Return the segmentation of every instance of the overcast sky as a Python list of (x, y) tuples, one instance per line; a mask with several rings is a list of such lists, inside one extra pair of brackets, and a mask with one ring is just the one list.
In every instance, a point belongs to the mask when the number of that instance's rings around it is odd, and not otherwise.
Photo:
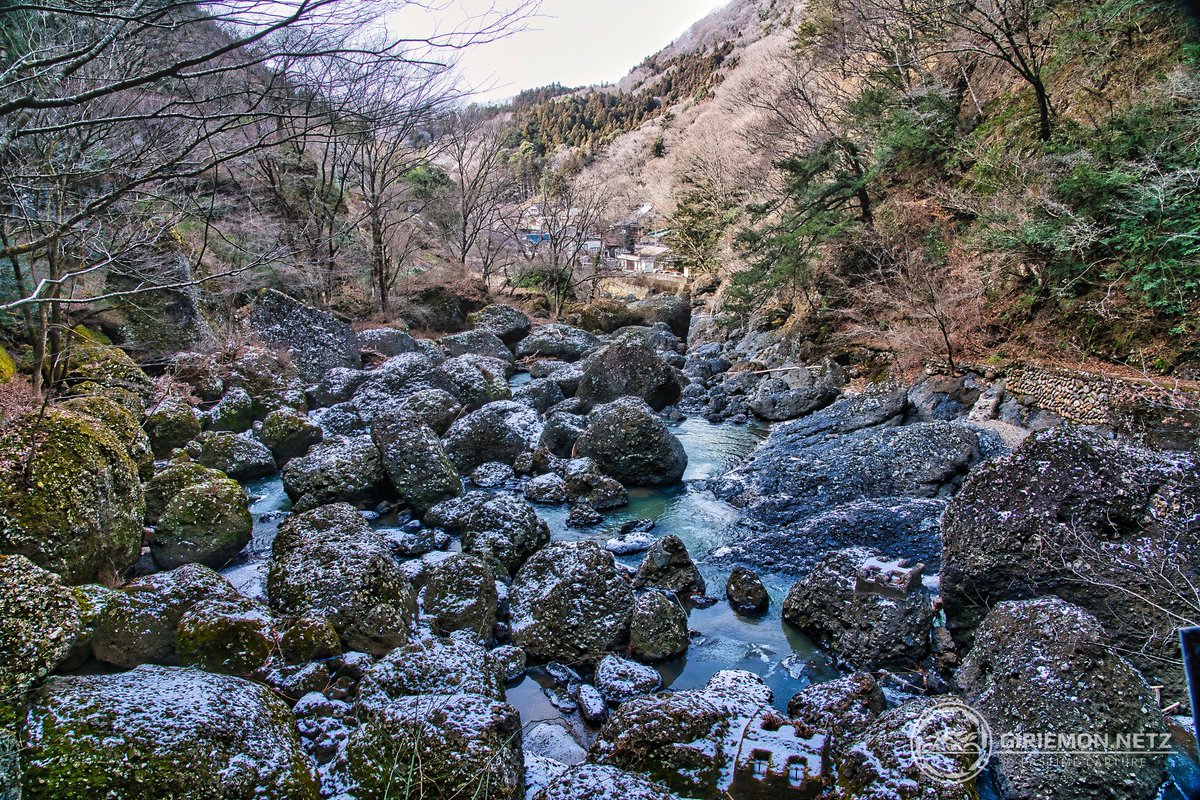
[[(558, 82), (571, 87), (617, 81), (642, 60), (667, 45), (711, 11), (726, 4), (727, 0), (543, 0), (540, 17), (528, 21), (526, 30), (507, 39), (467, 51), (460, 57), (460, 67), (468, 83), (481, 91), (481, 99), (494, 100), (512, 96), (521, 90)], [(471, 14), (481, 13), (493, 4), (487, 0), (455, 0), (452, 6), (438, 15), (438, 28), (449, 30)], [(406, 26), (429, 24), (428, 20), (397, 20), (396, 24)], [(496, 5), (504, 7), (504, 0), (498, 0)]]

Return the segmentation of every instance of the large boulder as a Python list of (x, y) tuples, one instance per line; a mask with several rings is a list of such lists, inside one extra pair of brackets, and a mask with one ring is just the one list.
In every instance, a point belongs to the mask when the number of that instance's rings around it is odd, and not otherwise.
[(641, 594), (634, 606), (630, 623), (630, 654), (638, 660), (649, 663), (656, 663), (676, 658), (685, 654), (689, 645), (688, 618), (680, 603), (657, 591), (652, 591)]
[(203, 600), (197, 603), (183, 615), (176, 630), (176, 650), (181, 664), (185, 666), (197, 666), (207, 671), (249, 678), (260, 673), (279, 647), (276, 628), (266, 608), (255, 601), (241, 598), (235, 600)]
[(81, 327), (71, 330), (71, 347), (63, 381), (78, 394), (101, 394), (116, 399), (120, 397), (131, 397), (140, 400), (143, 409), (154, 393), (154, 382), (129, 355), (119, 348), (108, 343), (95, 334)]
[(640, 486), (663, 486), (677, 483), (683, 476), (688, 460), (682, 444), (643, 400), (626, 397), (596, 408), (592, 413), (587, 427), (575, 443), (574, 455), (592, 457), (605, 473), (627, 485)]
[(130, 581), (109, 599), (92, 625), (92, 649), (96, 659), (126, 669), (147, 663), (173, 665), (178, 663), (176, 647), (176, 629), (183, 615), (199, 602), (206, 600), (237, 600), (239, 596), (231, 584), (211, 569), (198, 564), (190, 564), (168, 572), (159, 573)]
[(157, 525), (160, 517), (173, 498), (181, 491), (191, 485), (210, 483), (226, 479), (227, 475), (217, 470), (210, 469), (194, 462), (184, 460), (171, 463), (143, 485), (146, 509), (145, 518), (148, 525)]
[(792, 587), (783, 605), (783, 618), (846, 661), (859, 668), (910, 667), (922, 661), (927, 654), (933, 617), (932, 598), (919, 582), (892, 586), (883, 575), (895, 575), (906, 581), (908, 573), (883, 559), (877, 552), (861, 548), (838, 551), (825, 557), (810, 574)]
[(281, 408), (301, 406), (304, 402), (300, 376), (291, 356), (284, 350), (253, 344), (242, 344), (229, 354), (223, 382), (227, 388), (243, 388), (254, 401), (254, 413), (256, 419), (264, 417), (271, 411)]
[(662, 677), (656, 669), (615, 655), (610, 654), (604, 656), (596, 667), (595, 676), (596, 685), (603, 698), (609, 703), (618, 705), (634, 698), (651, 694), (661, 686)]
[(263, 290), (249, 309), (244, 320), (246, 328), (265, 343), (286, 349), (302, 379), (308, 383), (315, 383), (334, 367), (361, 368), (360, 344), (352, 327), (327, 313), (304, 305), (294, 299), (275, 290)]
[(461, 532), (463, 551), (475, 555), (494, 565), (505, 574), (512, 575), (535, 553), (550, 542), (549, 528), (528, 502), (521, 498), (507, 494), (491, 495), (482, 494), (472, 496), (472, 502), (458, 526)]
[(277, 464), (286, 465), (291, 459), (305, 455), (309, 449), (322, 441), (323, 433), (320, 426), (308, 420), (306, 416), (289, 409), (279, 409), (268, 414), (256, 434), (259, 441), (269, 449)]
[(870, 673), (860, 672), (832, 681), (811, 685), (794, 695), (788, 702), (787, 711), (789, 717), (830, 734), (830, 755), (839, 760), (851, 745), (865, 734), (872, 723), (888, 706), (881, 687)]
[(348, 648), (381, 656), (408, 641), (417, 610), (413, 590), (385, 542), (350, 505), (339, 504), (292, 516), (282, 525), (272, 547), (272, 557), (266, 589), (272, 611), (291, 616), (309, 615), (328, 619)]
[(712, 800), (731, 796), (814, 797), (823, 789), (827, 774), (825, 734), (789, 720), (770, 707), (771, 691), (752, 673), (728, 671), (718, 673), (701, 689), (636, 698), (624, 703), (606, 722), (590, 752), (590, 760), (642, 774), (682, 796)]
[(69, 800), (82, 797), (119, 797), (123, 800), (159, 800), (166, 797), (257, 798), (264, 800), (317, 800), (318, 786), (301, 747), (289, 708), (265, 687), (241, 679), (176, 668), (143, 666), (122, 674), (55, 677), (34, 695), (21, 734), (24, 797), (34, 800)]
[(233, 387), (227, 391), (218, 403), (209, 410), (207, 417), (207, 429), (218, 432), (241, 433), (250, 430), (255, 420), (255, 403), (247, 391), (240, 387)]
[(512, 640), (532, 657), (541, 660), (577, 661), (597, 658), (627, 635), (633, 602), (628, 582), (617, 566), (612, 555), (590, 541), (556, 543), (536, 553), (517, 574), (510, 593)]
[(644, 338), (636, 335), (619, 336), (613, 343), (587, 357), (582, 363), (583, 376), (576, 393), (579, 399), (593, 406), (611, 402), (625, 396), (639, 397), (654, 409), (659, 410), (679, 399), (682, 389), (678, 373), (670, 367)]
[[(956, 678), (966, 696), (997, 734), (1027, 732), (1050, 735), (1086, 733), (1097, 736), (1145, 734), (1148, 741), (1167, 732), (1154, 693), (1145, 681), (1122, 656), (1096, 618), (1083, 609), (1055, 597), (998, 604), (986, 617)], [(1008, 747), (998, 753), (1000, 793), (1006, 798), (1051, 797), (1066, 800), (1155, 798), (1164, 777), (1167, 756), (1146, 754), (1127, 759), (1117, 771), (1103, 758), (1082, 754), (1076, 757), (1013, 751), (1027, 749)]]
[(505, 696), (503, 671), (498, 661), (482, 647), (466, 639), (427, 637), (397, 648), (376, 662), (365, 674), (359, 688), (359, 702), (373, 706), (384, 706), (391, 700), (402, 697), (435, 694), (449, 695), (467, 693), (503, 701)]
[(137, 466), (130, 458), (126, 446), (116, 438), (112, 430), (92, 417), (51, 408), (43, 416), (29, 415), (11, 423), (0, 435), (0, 553), (24, 555), (43, 568), (60, 574), (69, 585), (119, 577), (139, 556), (145, 507)]
[(0, 649), (5, 655), (0, 661), (0, 728), (6, 727), (10, 721), (4, 707), (11, 703), (19, 703), (25, 691), (44, 678), (67, 658), (82, 630), (81, 608), (68, 588), (64, 586), (59, 576), (42, 569), (23, 556), (0, 556)]
[(760, 383), (753, 398), (749, 401), (749, 408), (756, 416), (764, 420), (774, 422), (796, 419), (826, 407), (836, 400), (839, 394), (836, 388), (827, 384), (793, 387), (786, 380), (779, 378), (770, 378)]
[(643, 324), (650, 326), (660, 323), (666, 324), (674, 335), (684, 342), (688, 340), (691, 321), (691, 301), (689, 297), (679, 295), (657, 294), (630, 304), (629, 309), (637, 315)]
[(702, 594), (706, 591), (705, 581), (698, 568), (692, 560), (684, 542), (678, 536), (671, 534), (658, 539), (647, 552), (634, 579), (634, 585), (639, 588), (646, 587), (659, 589), (679, 595)]
[(372, 499), (386, 483), (387, 477), (379, 451), (370, 436), (330, 437), (313, 448), (307, 455), (290, 461), (282, 473), (283, 484), (297, 511), (304, 511), (330, 503), (367, 501)]
[(482, 329), (477, 329), (444, 337), (438, 341), (450, 359), (469, 354), (485, 356), (505, 362), (511, 365), (513, 361), (513, 353), (505, 343), (493, 332)]
[(1166, 685), (1169, 698), (1186, 699), (1179, 672), (1165, 665), (1180, 654), (1175, 629), (1177, 615), (1189, 615), (1195, 601), (1192, 587), (1200, 585), (1200, 528), (1194, 520), (1200, 503), (1200, 469), (1194, 455), (1159, 453), (1095, 431), (1063, 427), (1031, 437), (1009, 457), (989, 463), (974, 471), (944, 514), (942, 590), (952, 631), (960, 643), (969, 644), (971, 631), (989, 608), (1002, 601), (1054, 594), (1091, 612), (1152, 683)]
[(568, 769), (550, 780), (546, 786), (532, 796), (531, 800), (676, 800), (675, 796), (664, 787), (640, 776), (619, 770), (609, 766), (592, 764), (579, 764)]
[(368, 423), (378, 414), (396, 410), (406, 399), (419, 392), (435, 389), (454, 393), (454, 386), (449, 375), (438, 367), (442, 363), (423, 353), (412, 353), (391, 358), (369, 373), (354, 392), (352, 401), (364, 422)]
[(480, 800), (519, 800), (524, 797), (524, 762), (521, 745), (521, 720), (516, 708), (477, 694), (464, 694), (412, 696), (359, 704), (359, 725), (349, 736), (335, 763), (328, 788), (359, 800), (387, 800), (398, 797), (423, 798), (441, 797)]
[(359, 341), (363, 350), (379, 354), (385, 358), (389, 358), (409, 353), (420, 352), (420, 347), (409, 332), (393, 327), (381, 327), (363, 330), (358, 332)]
[(411, 414), (433, 430), (439, 436), (443, 436), (462, 413), (464, 407), (449, 391), (432, 388), (416, 392), (408, 396), (396, 407), (396, 411)]
[(954, 494), (963, 476), (980, 457), (976, 432), (965, 426), (942, 422), (901, 425), (907, 408), (906, 393), (883, 388), (840, 400), (830, 407), (802, 419), (774, 427), (767, 442), (741, 466), (712, 484), (716, 495), (744, 509), (752, 519), (768, 526), (796, 525), (848, 503), (895, 498), (930, 498)]
[(529, 334), (532, 326), (529, 317), (518, 309), (505, 305), (493, 304), (471, 314), (469, 320), (476, 329), (492, 333), (509, 346), (514, 346)]
[(422, 595), (423, 610), (434, 632), (446, 634), (461, 630), (469, 631), (478, 635), (486, 641), (490, 640), (497, 620), (497, 607), (499, 600), (494, 569), (483, 560), (472, 555), (463, 553), (452, 555), (430, 568)]
[(600, 345), (600, 340), (591, 333), (562, 324), (553, 323), (537, 327), (517, 344), (516, 355), (521, 358), (548, 358), (571, 362), (578, 361)]
[(215, 568), (223, 566), (239, 553), (249, 543), (254, 526), (245, 492), (237, 482), (227, 479), (219, 479), (190, 485), (178, 492), (167, 504), (150, 539), (151, 554), (160, 568), (170, 570), (188, 563), (199, 563)]
[(398, 412), (377, 416), (371, 424), (371, 436), (382, 458), (383, 466), (397, 494), (418, 513), (423, 513), (440, 501), (460, 495), (462, 488), (461, 479), (454, 464), (447, 455), (436, 433), (412, 414)]
[(511, 371), (511, 365), (505, 361), (482, 355), (463, 355), (448, 359), (440, 365), (439, 370), (447, 377), (450, 393), (468, 409), (477, 409), (489, 403), (511, 399), (511, 390), (506, 379)]
[(536, 448), (541, 437), (543, 428), (537, 412), (524, 405), (509, 401), (501, 401), (488, 404), (458, 419), (447, 431), (444, 442), (446, 451), (461, 474), (467, 474), (484, 463), (494, 462), (512, 465), (517, 457)]
[(167, 398), (149, 411), (144, 424), (144, 429), (149, 437), (154, 455), (159, 458), (166, 458), (174, 449), (181, 448), (200, 434), (202, 429), (201, 422), (193, 407), (179, 399)]
[(251, 480), (273, 474), (277, 470), (276, 462), (271, 452), (264, 444), (248, 435), (205, 432), (197, 440), (200, 449), (195, 459), (203, 466), (223, 472), (229, 477), (238, 480)]

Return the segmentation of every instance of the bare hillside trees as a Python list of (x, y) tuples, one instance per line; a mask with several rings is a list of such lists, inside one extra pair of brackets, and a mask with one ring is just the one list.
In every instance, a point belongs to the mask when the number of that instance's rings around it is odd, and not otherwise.
[[(344, 104), (346, 85), (326, 78), (368, 66), (379, 75), (384, 67), (444, 65), (460, 48), (505, 35), (529, 8), (529, 2), (472, 21), (466, 28), (428, 37), (380, 36), (382, 17), (402, 7), (424, 8), (422, 1), (300, 0), (289, 3), (243, 0), (212, 3), (189, 0), (32, 0), (0, 8), (0, 47), (6, 55), (0, 70), (0, 256), (11, 271), (13, 291), (0, 302), (0, 312), (21, 313), (33, 331), (37, 360), (51, 378), (60, 358), (72, 308), (103, 300), (128, 301), (142, 293), (221, 277), (162, 272), (156, 265), (178, 262), (178, 230), (198, 220), (205, 249), (213, 238), (207, 222), (217, 181), (227, 180), (234, 166), (263, 152), (287, 147), (311, 152), (312, 137), (334, 130), (341, 123), (329, 114)], [(312, 260), (327, 264), (336, 241), (327, 214), (352, 173), (345, 140), (337, 137), (337, 148), (322, 148), (331, 163), (320, 195), (293, 207), (306, 217), (304, 241)], [(119, 264), (140, 277), (116, 291), (106, 291), (102, 277)], [(278, 258), (260, 253), (238, 261), (237, 270)]]

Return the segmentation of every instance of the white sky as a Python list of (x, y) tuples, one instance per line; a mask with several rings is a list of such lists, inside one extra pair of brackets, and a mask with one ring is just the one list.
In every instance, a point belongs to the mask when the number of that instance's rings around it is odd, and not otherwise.
[[(726, 4), (729, 0), (543, 0), (540, 15), (527, 23), (527, 29), (507, 39), (468, 50), (459, 57), (460, 68), (468, 84), (480, 92), (480, 100), (498, 100), (512, 96), (521, 90), (558, 82), (570, 87), (617, 81), (646, 57), (665, 47), (711, 11)], [(455, 0), (436, 16), (436, 27), (445, 32), (472, 15), (485, 12), (494, 4), (489, 0)], [(400, 34), (429, 25), (430, 20), (400, 16), (389, 27)], [(496, 0), (496, 6), (504, 9), (506, 0)]]

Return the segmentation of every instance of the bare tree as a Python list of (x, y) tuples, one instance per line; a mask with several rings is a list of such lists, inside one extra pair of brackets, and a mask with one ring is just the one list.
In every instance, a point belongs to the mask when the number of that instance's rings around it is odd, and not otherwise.
[(330, 63), (438, 65), (462, 47), (506, 35), (533, 4), (519, 0), (511, 11), (495, 11), (449, 33), (417, 38), (366, 36), (379, 29), (385, 15), (399, 8), (434, 8), (423, 1), (367, 2), (360, 0), (298, 0), (289, 4), (258, 0), (229, 0), (219, 3), (181, 0), (33, 0), (7, 4), (0, 12), (0, 35), (6, 59), (0, 70), (0, 256), (12, 269), (18, 297), (0, 304), (0, 310), (20, 310), (31, 327), (40, 365), (58, 362), (71, 307), (101, 300), (115, 301), (172, 286), (174, 277), (105, 293), (95, 281), (112, 265), (142, 259), (140, 253), (165, 241), (186, 215), (186, 197), (226, 166), (313, 133), (311, 107), (336, 108), (346, 97), (320, 80)]

